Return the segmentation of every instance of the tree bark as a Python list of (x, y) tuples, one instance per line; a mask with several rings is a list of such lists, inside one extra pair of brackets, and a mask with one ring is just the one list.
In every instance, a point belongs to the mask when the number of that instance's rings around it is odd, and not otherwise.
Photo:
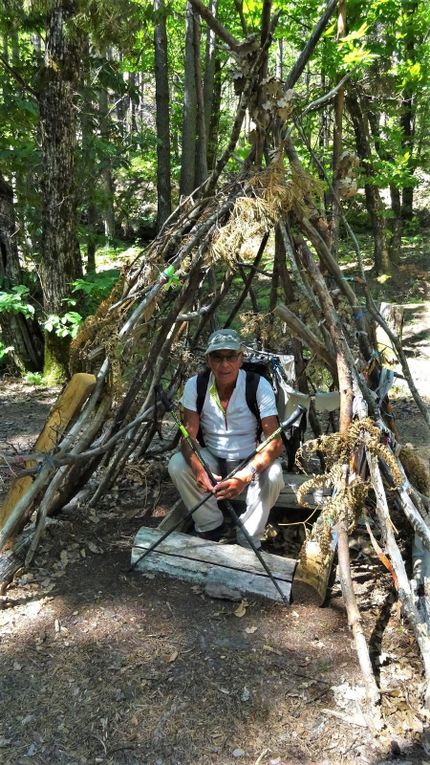
[(202, 184), (206, 179), (208, 174), (207, 157), (207, 138), (205, 108), (204, 90), (201, 69), (200, 38), (201, 33), (200, 28), (200, 20), (197, 14), (195, 14), (193, 27), (194, 37), (194, 65), (196, 86), (197, 128), (196, 159), (196, 166), (195, 186), (196, 188)]
[(386, 549), (397, 577), (398, 587), (398, 597), (414, 633), (422, 655), (426, 679), (425, 700), (426, 709), (430, 709), (430, 637), (428, 627), (423, 620), (416, 607), (410, 583), (408, 579), (403, 559), (394, 534), (385, 491), (379, 467), (378, 458), (366, 450), (367, 460), (369, 467), (376, 500), (376, 513), (384, 539)]
[(192, 5), (188, 0), (186, 8), (185, 52), (184, 71), (184, 105), (182, 135), (182, 151), (181, 162), (180, 195), (190, 195), (195, 187), (195, 169), (197, 122), (197, 101), (195, 67), (194, 46), (194, 15)]
[(209, 170), (213, 170), (217, 158), (218, 146), (219, 127), (221, 110), (221, 98), (222, 80), (221, 73), (222, 73), (220, 60), (215, 53), (213, 89), (210, 113), (206, 113), (209, 119), (209, 124), (207, 136), (207, 166)]
[[(48, 19), (45, 59), (39, 100), (40, 106), (42, 149), (42, 190), (43, 196), (42, 219), (42, 259), (40, 271), (46, 315), (64, 313), (64, 298), (70, 294), (70, 283), (83, 274), (77, 232), (77, 203), (75, 170), (76, 150), (76, 112), (74, 100), (79, 80), (80, 68), (81, 40), (70, 22), (75, 12), (75, 3), (64, 0), (55, 0)], [(68, 343), (53, 332), (46, 332), (44, 373), (52, 379), (63, 378), (67, 373), (67, 355)]]
[[(370, 659), (361, 617), (355, 596), (351, 574), (348, 538), (345, 521), (341, 521), (337, 526), (338, 540), (338, 553), (341, 588), (348, 616), (348, 623), (354, 637), (360, 666), (365, 685), (366, 697), (369, 709), (373, 713), (375, 713), (375, 706), (380, 702), (380, 694), (376, 682)], [(371, 718), (372, 728), (377, 720)], [(379, 725), (376, 727), (380, 727), (380, 719), (378, 719)]]
[[(207, 141), (207, 150), (209, 146), (212, 108), (214, 100), (215, 75), (217, 58), (216, 53), (215, 32), (208, 26), (206, 36), (205, 56), (204, 79), (203, 85), (204, 103), (205, 126)], [(218, 0), (211, 0), (208, 7), (212, 15), (216, 18), (217, 12)], [(207, 157), (207, 164), (210, 168), (209, 157), (209, 151)]]
[(170, 152), (170, 128), (168, 66), (167, 35), (166, 26), (166, 10), (164, 0), (154, 0), (154, 8), (158, 15), (154, 31), (155, 58), (156, 104), (157, 154), (157, 218), (156, 227), (158, 232), (171, 212), (171, 175)]

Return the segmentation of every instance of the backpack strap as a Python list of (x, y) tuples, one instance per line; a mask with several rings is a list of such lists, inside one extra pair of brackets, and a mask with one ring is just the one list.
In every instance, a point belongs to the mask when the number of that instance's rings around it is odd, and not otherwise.
[(210, 373), (210, 369), (208, 368), (201, 372), (197, 376), (197, 397), (196, 402), (197, 412), (200, 416), (202, 410), (205, 398), (209, 380)]
[[(204, 403), (209, 380), (210, 373), (210, 369), (208, 368), (202, 372), (197, 375), (197, 393), (196, 404), (197, 412), (200, 416)], [(203, 434), (200, 426), (197, 436), (197, 440), (202, 447), (206, 446), (205, 445)]]
[(259, 441), (262, 432), (260, 411), (259, 410), (256, 397), (258, 385), (260, 380), (260, 375), (257, 373), (252, 371), (246, 370), (246, 386), (245, 393), (247, 406), (257, 420), (258, 425), (257, 430), (257, 441)]

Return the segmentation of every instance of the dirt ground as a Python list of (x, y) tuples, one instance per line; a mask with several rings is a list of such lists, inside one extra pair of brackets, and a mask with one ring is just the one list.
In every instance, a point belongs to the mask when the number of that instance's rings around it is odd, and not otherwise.
[[(380, 566), (368, 544), (358, 533), (351, 543), (355, 587), (382, 695), (384, 730), (376, 738), (365, 725), (361, 712), (362, 681), (338, 583), (334, 583), (329, 604), (323, 608), (293, 604), (289, 608), (253, 598), (242, 604), (208, 598), (197, 586), (129, 571), (131, 547), (135, 533), (142, 524), (154, 525), (176, 500), (162, 461), (148, 470), (132, 470), (91, 510), (83, 503), (60, 513), (48, 528), (32, 569), (19, 575), (8, 590), (0, 613), (1, 665), (0, 698), (0, 760), (4, 765), (45, 764), (78, 765), (101, 763), (108, 765), (277, 765), (398, 764), (430, 762), (429, 718), (422, 705), (422, 667), (414, 639), (393, 597), (390, 575)], [(34, 441), (58, 392), (5, 378), (0, 381), (0, 452), (23, 451)], [(417, 388), (428, 398), (430, 370), (428, 303), (420, 302), (406, 310), (405, 344)], [(402, 442), (413, 442), (429, 465), (429, 433), (403, 383), (397, 384), (395, 415)]]

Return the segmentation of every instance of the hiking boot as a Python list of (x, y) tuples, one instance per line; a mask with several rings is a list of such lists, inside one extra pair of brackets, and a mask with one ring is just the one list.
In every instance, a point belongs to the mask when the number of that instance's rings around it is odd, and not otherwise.
[(211, 541), (218, 542), (225, 536), (227, 532), (227, 528), (224, 523), (218, 527), (214, 529), (206, 531), (199, 531), (195, 530), (195, 535), (202, 539)]
[(236, 529), (230, 525), (226, 525), (223, 533), (219, 540), (219, 544), (227, 545), (236, 543)]

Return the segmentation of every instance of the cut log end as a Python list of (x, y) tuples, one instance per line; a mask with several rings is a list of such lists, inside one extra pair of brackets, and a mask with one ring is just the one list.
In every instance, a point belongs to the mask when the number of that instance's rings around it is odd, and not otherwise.
[(315, 541), (307, 543), (305, 542), (295, 573), (292, 586), (292, 598), (295, 603), (312, 604), (318, 606), (322, 606), (326, 599), (327, 589), (334, 556), (334, 550), (324, 555), (319, 544)]

